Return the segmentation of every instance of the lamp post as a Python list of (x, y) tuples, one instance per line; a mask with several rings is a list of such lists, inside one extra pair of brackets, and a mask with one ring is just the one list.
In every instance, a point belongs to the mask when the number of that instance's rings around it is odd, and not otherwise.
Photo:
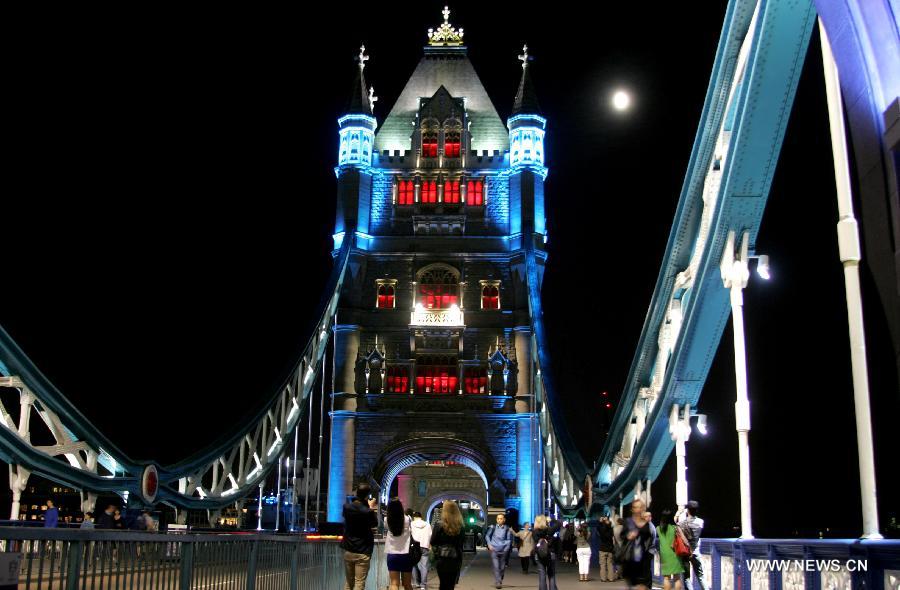
[(735, 251), (736, 241), (735, 230), (730, 230), (728, 235), (720, 268), (724, 286), (730, 290), (735, 361), (736, 395), (735, 411), (739, 450), (740, 493), (741, 513), (741, 538), (752, 539), (751, 500), (749, 442), (750, 421), (743, 314), (743, 290), (749, 278), (749, 231), (743, 231), (739, 250)]
[[(676, 503), (681, 511), (686, 507), (688, 500), (688, 484), (686, 474), (686, 442), (690, 437), (691, 431), (690, 420), (692, 416), (690, 404), (686, 404), (682, 409), (678, 404), (674, 404), (669, 417), (669, 431), (672, 439), (676, 445)], [(702, 434), (706, 435), (706, 416), (702, 414), (696, 414), (698, 431)]]

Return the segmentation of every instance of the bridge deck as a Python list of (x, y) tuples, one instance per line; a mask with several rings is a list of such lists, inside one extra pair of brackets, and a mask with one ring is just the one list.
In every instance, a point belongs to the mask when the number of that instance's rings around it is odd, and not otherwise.
[[(475, 556), (467, 554), (456, 590), (493, 590), (494, 583), (489, 554), (486, 550), (479, 550)], [(557, 585), (559, 590), (583, 590), (618, 589), (626, 587), (624, 581), (605, 583), (599, 581), (599, 566), (597, 554), (592, 555), (591, 568), (588, 582), (579, 582), (577, 564), (569, 564), (558, 562)], [(519, 559), (514, 551), (504, 581), (504, 589), (517, 590), (538, 588), (538, 576), (536, 568), (532, 566), (528, 575), (522, 574)], [(429, 573), (428, 590), (435, 590), (439, 587), (436, 572)]]

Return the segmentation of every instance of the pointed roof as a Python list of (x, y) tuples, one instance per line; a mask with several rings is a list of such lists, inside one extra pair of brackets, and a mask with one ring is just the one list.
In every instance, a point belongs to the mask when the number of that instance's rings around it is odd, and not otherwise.
[(365, 45), (360, 46), (360, 52), (357, 57), (358, 65), (350, 96), (344, 114), (358, 114), (373, 115), (372, 108), (368, 90), (366, 85), (363, 71), (365, 67), (365, 63), (369, 58), (365, 53)]
[(518, 57), (522, 62), (523, 71), (519, 87), (514, 102), (512, 112), (513, 116), (524, 113), (529, 114), (542, 115), (533, 82), (530, 73), (529, 61), (532, 59), (528, 54), (528, 49), (526, 44), (523, 48), (523, 54)]
[(450, 48), (438, 51), (429, 46), (375, 137), (375, 149), (379, 151), (387, 149), (405, 151), (411, 149), (411, 137), (422, 98), (431, 98), (442, 85), (452, 97), (464, 99), (471, 132), (472, 148), (477, 151), (506, 151), (508, 147), (508, 133), (465, 51), (460, 48)]

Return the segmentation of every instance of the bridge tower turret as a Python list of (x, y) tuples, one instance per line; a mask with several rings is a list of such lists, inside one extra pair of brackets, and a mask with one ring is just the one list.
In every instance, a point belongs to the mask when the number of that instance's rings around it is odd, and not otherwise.
[(338, 187), (335, 235), (335, 248), (338, 248), (345, 235), (356, 231), (367, 232), (369, 224), (369, 202), (360, 199), (370, 193), (372, 175), (371, 170), (373, 157), (374, 133), (378, 123), (373, 115), (373, 106), (376, 99), (373, 88), (367, 88), (364, 73), (366, 62), (369, 58), (365, 52), (365, 46), (361, 45), (357, 61), (357, 66), (351, 93), (345, 112), (338, 120), (339, 136), (338, 164), (335, 169)]
[(532, 59), (525, 44), (519, 58), (522, 62), (522, 76), (507, 125), (509, 131), (510, 161), (511, 170), (510, 179), (510, 231), (512, 235), (521, 234), (524, 245), (526, 239), (536, 239), (542, 244), (546, 235), (544, 211), (544, 180), (547, 174), (547, 169), (544, 165), (544, 141), (546, 122), (539, 105), (531, 76), (529, 63)]

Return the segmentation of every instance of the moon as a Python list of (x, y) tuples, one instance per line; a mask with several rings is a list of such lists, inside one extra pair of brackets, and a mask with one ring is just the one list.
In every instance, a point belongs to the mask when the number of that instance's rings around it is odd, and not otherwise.
[(612, 104), (614, 109), (618, 111), (624, 111), (628, 109), (631, 103), (631, 97), (626, 91), (622, 90), (618, 90), (613, 94), (612, 99)]

